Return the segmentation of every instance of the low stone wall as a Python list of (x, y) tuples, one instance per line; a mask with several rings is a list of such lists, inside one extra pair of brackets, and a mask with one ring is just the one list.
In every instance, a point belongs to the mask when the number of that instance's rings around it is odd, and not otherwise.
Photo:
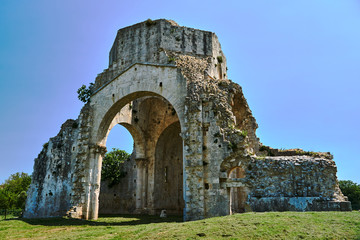
[(239, 179), (245, 184), (249, 191), (247, 202), (252, 211), (351, 211), (351, 204), (341, 192), (338, 183), (336, 175), (337, 169), (334, 161), (329, 159), (319, 158), (315, 158), (308, 156), (284, 156), (278, 157), (252, 158), (248, 163), (245, 171), (247, 176), (243, 179)]
[(252, 211), (260, 212), (271, 211), (351, 211), (351, 203), (348, 201), (341, 202), (335, 201), (328, 201), (323, 198), (319, 197), (266, 197), (262, 198), (251, 198), (247, 201), (250, 206)]

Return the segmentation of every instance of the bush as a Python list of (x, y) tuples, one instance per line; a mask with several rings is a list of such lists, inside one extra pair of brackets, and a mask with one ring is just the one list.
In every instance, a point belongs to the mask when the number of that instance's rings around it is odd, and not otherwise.
[(349, 201), (351, 201), (352, 206), (353, 210), (360, 210), (360, 184), (357, 184), (349, 180), (340, 180), (339, 183), (340, 188), (343, 194), (348, 197)]

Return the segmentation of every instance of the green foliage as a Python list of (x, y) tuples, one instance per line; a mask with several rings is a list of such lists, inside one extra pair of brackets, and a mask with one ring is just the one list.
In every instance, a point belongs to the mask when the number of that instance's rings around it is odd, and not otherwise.
[(81, 86), (77, 91), (78, 95), (78, 99), (81, 101), (85, 103), (89, 102), (90, 98), (92, 94), (92, 92), (91, 88), (93, 85), (91, 82), (88, 88), (84, 85)]
[(233, 152), (236, 152), (238, 148), (236, 143), (229, 142), (228, 147), (228, 148), (232, 149)]
[(245, 130), (242, 130), (240, 133), (241, 136), (245, 138), (248, 134), (249, 133)]
[(24, 209), (27, 195), (26, 192), (31, 182), (31, 176), (25, 173), (21, 172), (22, 173), (18, 172), (14, 174), (13, 174), (6, 180), (4, 184), (0, 185), (0, 209), (6, 209), (4, 210), (19, 208)]
[(149, 18), (150, 19), (147, 19), (145, 23), (147, 24), (145, 25), (149, 27), (156, 24), (156, 21), (153, 21), (153, 20)]
[(351, 201), (352, 206), (353, 210), (360, 210), (360, 184), (355, 183), (349, 180), (340, 180), (339, 183), (340, 188), (343, 194), (348, 197), (349, 201)]
[(175, 58), (173, 57), (169, 57), (168, 63), (170, 63), (175, 62)]
[(220, 64), (224, 61), (223, 60), (222, 56), (218, 56), (217, 59), (219, 64)]
[(49, 143), (47, 142), (43, 144), (43, 148), (48, 148)]
[(7, 188), (1, 188), (0, 191), (0, 208), (3, 209), (9, 209), (13, 207), (15, 202), (16, 202), (16, 194), (9, 189)]
[(125, 177), (127, 173), (124, 171), (124, 167), (123, 163), (130, 158), (130, 154), (123, 150), (113, 148), (112, 151), (108, 152), (105, 156), (103, 160), (102, 167), (102, 171), (101, 175), (103, 180), (108, 180), (109, 184), (108, 183), (109, 188), (121, 182), (121, 178)]
[(78, 128), (79, 125), (78, 122), (75, 121), (74, 123), (73, 121), (72, 128), (76, 128), (74, 129)]

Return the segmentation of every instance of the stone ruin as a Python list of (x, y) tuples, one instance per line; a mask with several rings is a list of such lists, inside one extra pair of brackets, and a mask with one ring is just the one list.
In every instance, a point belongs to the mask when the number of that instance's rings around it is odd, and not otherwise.
[[(183, 215), (185, 221), (251, 211), (351, 211), (351, 204), (340, 190), (336, 175), (336, 166), (331, 153), (320, 153), (306, 152), (300, 149), (286, 150), (273, 149), (262, 145), (256, 135), (257, 125), (240, 86), (227, 78), (226, 60), (217, 37), (214, 33), (180, 26), (173, 21), (161, 19), (154, 21), (149, 20), (119, 30), (110, 52), (109, 67), (97, 76), (95, 82), (91, 87), (92, 94), (89, 102), (84, 105), (77, 120), (68, 119), (61, 127), (60, 132), (46, 143), (35, 161), (24, 217), (29, 218), (39, 218), (63, 216), (86, 219), (97, 219), (99, 213), (134, 214), (159, 214), (163, 209), (169, 214)], [(134, 142), (132, 157), (124, 163), (126, 175), (119, 184), (111, 188), (101, 178), (102, 159), (106, 151), (106, 140), (110, 130), (117, 124), (124, 126), (132, 135)]]

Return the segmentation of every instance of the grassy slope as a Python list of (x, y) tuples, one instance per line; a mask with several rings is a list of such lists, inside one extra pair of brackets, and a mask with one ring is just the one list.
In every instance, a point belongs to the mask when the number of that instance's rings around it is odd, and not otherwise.
[(4, 220), (0, 221), (0, 239), (121, 239), (240, 239), (360, 239), (360, 212), (307, 212), (303, 213), (295, 212), (287, 212), (247, 213), (190, 222), (181, 222), (181, 218), (171, 217), (173, 218), (162, 219), (152, 216), (130, 216), (102, 217), (95, 221), (76, 220), (63, 218), (28, 220)]

